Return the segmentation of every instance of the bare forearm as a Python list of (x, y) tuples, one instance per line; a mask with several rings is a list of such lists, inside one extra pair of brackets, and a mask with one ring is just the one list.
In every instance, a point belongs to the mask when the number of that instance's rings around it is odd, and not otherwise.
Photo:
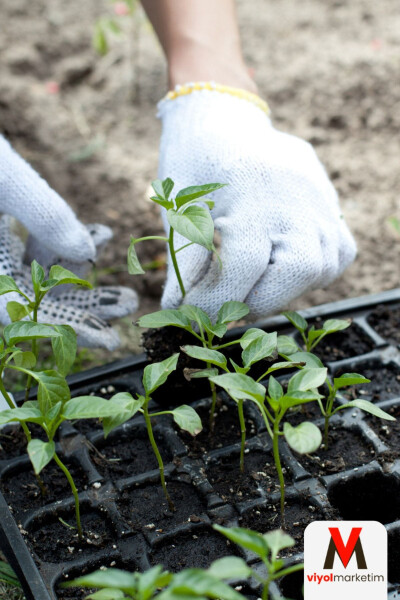
[(164, 50), (168, 63), (169, 83), (170, 87), (190, 81), (208, 81), (213, 80), (219, 83), (243, 88), (253, 92), (257, 91), (255, 84), (251, 78), (243, 61), (234, 0), (142, 0), (143, 6), (154, 28)]

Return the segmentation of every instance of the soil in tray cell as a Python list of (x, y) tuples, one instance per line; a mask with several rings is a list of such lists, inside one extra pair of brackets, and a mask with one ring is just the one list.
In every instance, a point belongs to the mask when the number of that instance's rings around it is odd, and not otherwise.
[[(71, 495), (71, 488), (64, 474), (55, 463), (50, 463), (40, 474), (46, 488), (46, 495), (42, 496), (37, 480), (32, 469), (29, 465), (22, 470), (7, 474), (1, 482), (1, 490), (8, 504), (12, 506), (14, 515), (21, 515), (22, 512), (39, 508), (55, 501), (70, 497)], [(64, 463), (70, 471), (79, 492), (83, 490), (87, 481), (84, 471), (74, 463), (63, 460)]]
[(386, 412), (396, 418), (396, 421), (390, 421), (378, 418), (368, 414), (365, 418), (368, 424), (375, 432), (391, 449), (393, 453), (393, 459), (398, 458), (400, 451), (400, 405), (385, 408), (385, 412)]
[[(307, 525), (313, 521), (325, 519), (322, 511), (306, 500), (302, 501), (287, 501), (285, 505), (285, 531), (295, 539), (295, 546), (282, 551), (282, 556), (291, 556), (303, 550), (304, 544), (304, 530)], [(268, 504), (252, 508), (239, 519), (239, 526), (257, 531), (263, 533), (282, 527), (279, 504)]]
[(171, 512), (160, 484), (137, 487), (125, 491), (121, 494), (121, 498), (118, 502), (118, 507), (121, 513), (133, 529), (153, 531), (160, 533), (164, 533), (183, 523), (200, 521), (200, 515), (204, 514), (206, 507), (193, 485), (181, 482), (167, 480), (167, 488), (176, 510)]
[(328, 497), (333, 507), (337, 509), (344, 520), (376, 520), (384, 524), (390, 523), (400, 518), (400, 483), (395, 477), (377, 472), (375, 473), (364, 474), (347, 479), (340, 480), (332, 486), (328, 493)]
[(379, 335), (392, 344), (400, 344), (400, 308), (391, 308), (381, 305), (376, 308), (368, 317), (368, 322), (375, 330)]
[(400, 532), (397, 528), (397, 530), (389, 533), (388, 538), (388, 579), (390, 583), (396, 584), (400, 584)]
[(285, 420), (288, 420), (292, 426), (296, 426), (304, 421), (310, 421), (321, 418), (321, 411), (319, 406), (317, 402), (313, 401), (292, 408), (287, 411), (285, 415)]
[[(27, 448), (27, 440), (23, 429), (18, 425), (10, 425), (0, 429), (0, 460), (11, 459), (26, 454)], [(29, 428), (33, 438), (37, 439), (46, 440), (46, 435), (43, 429), (38, 425), (29, 423)]]
[[(91, 452), (91, 458), (99, 473), (107, 479), (114, 480), (144, 473), (158, 468), (158, 464), (150, 444), (147, 433), (144, 429), (133, 430), (120, 434), (114, 438), (109, 438), (109, 440), (105, 445), (101, 445)], [(156, 431), (153, 432), (160, 452), (165, 464), (172, 460), (172, 453), (166, 445), (163, 437)]]
[(374, 346), (372, 341), (357, 324), (352, 324), (345, 330), (329, 335), (311, 351), (315, 354), (323, 361), (336, 361), (364, 354), (373, 350)]
[(237, 555), (238, 553), (234, 545), (222, 535), (212, 531), (197, 531), (195, 530), (191, 533), (186, 533), (175, 536), (172, 540), (161, 545), (154, 549), (150, 557), (150, 561), (152, 565), (162, 564), (165, 568), (174, 572), (191, 567), (208, 568), (213, 561), (226, 556)]
[(278, 484), (278, 480), (271, 455), (263, 451), (251, 451), (245, 454), (244, 463), (245, 471), (241, 474), (239, 466), (239, 454), (233, 454), (219, 458), (217, 463), (210, 463), (206, 469), (207, 478), (213, 487), (214, 491), (224, 500), (233, 503), (259, 497), (263, 492), (268, 494), (274, 492)]
[(316, 476), (321, 475), (327, 475), (344, 471), (348, 469), (363, 465), (371, 461), (375, 458), (375, 452), (372, 446), (366, 443), (360, 435), (352, 431), (338, 428), (334, 430), (331, 426), (329, 433), (329, 445), (327, 451), (321, 447), (314, 453), (309, 455), (296, 455), (297, 459), (307, 471)]
[(289, 598), (292, 600), (303, 600), (303, 595), (302, 591), (304, 583), (304, 574), (303, 570), (301, 570), (290, 574), (284, 577), (279, 581), (280, 588), (285, 598)]
[[(63, 523), (55, 517), (54, 520), (33, 531), (28, 531), (28, 536), (25, 538), (31, 548), (41, 560), (48, 562), (56, 562), (76, 560), (84, 556), (91, 555), (97, 551), (103, 549), (112, 543), (112, 536), (103, 516), (99, 513), (93, 511), (81, 514), (82, 529), (84, 533), (82, 541), (79, 541), (76, 528), (72, 529)], [(74, 510), (67, 516), (63, 516), (64, 521), (69, 525), (76, 526)]]
[[(216, 409), (214, 430), (212, 435), (209, 430), (209, 423), (210, 409), (206, 407), (195, 408), (202, 421), (203, 427), (202, 432), (194, 437), (176, 427), (178, 434), (189, 450), (189, 456), (194, 457), (198, 457), (213, 449), (220, 448), (240, 442), (241, 437), (238, 413), (236, 405), (223, 403)], [(256, 426), (253, 420), (245, 417), (247, 439), (249, 439), (257, 433)]]
[[(356, 367), (358, 373), (371, 380), (368, 384), (354, 386), (341, 390), (342, 394), (351, 401), (358, 398), (368, 400), (375, 403), (400, 397), (400, 369), (394, 365), (389, 364), (385, 366), (381, 364), (377, 364), (368, 368)], [(344, 373), (344, 371), (340, 371), (334, 376), (337, 377)]]

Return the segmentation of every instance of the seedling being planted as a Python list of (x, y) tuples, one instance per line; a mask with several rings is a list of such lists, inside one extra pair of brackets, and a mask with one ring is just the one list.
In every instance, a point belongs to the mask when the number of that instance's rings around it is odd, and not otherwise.
[(316, 329), (313, 324), (310, 328), (307, 322), (299, 313), (292, 311), (287, 311), (282, 313), (299, 332), (302, 338), (306, 352), (311, 352), (326, 336), (346, 329), (350, 326), (351, 320), (330, 319), (324, 322), (320, 329)]
[[(225, 360), (219, 351), (227, 347), (239, 343), (239, 339), (224, 344), (216, 343), (214, 338), (222, 338), (226, 333), (228, 324), (241, 319), (248, 314), (249, 310), (246, 304), (234, 301), (230, 301), (223, 304), (218, 313), (216, 322), (213, 324), (209, 316), (201, 309), (192, 305), (183, 305), (177, 310), (163, 310), (143, 316), (138, 320), (138, 326), (146, 328), (159, 328), (172, 326), (186, 330), (200, 342), (201, 346), (186, 346), (184, 351), (192, 357), (206, 362), (206, 369), (198, 373), (194, 372), (190, 373), (190, 378), (203, 377), (219, 372), (214, 368), (220, 359)], [(210, 432), (214, 426), (214, 417), (217, 398), (215, 384), (210, 380), (212, 400), (210, 412)], [(189, 347), (192, 353), (188, 352)]]
[(281, 463), (279, 449), (279, 437), (284, 436), (289, 446), (301, 454), (314, 452), (321, 445), (322, 435), (317, 426), (310, 422), (304, 422), (295, 427), (285, 421), (282, 431), (280, 426), (286, 413), (290, 408), (322, 398), (317, 389), (326, 382), (327, 368), (303, 368), (290, 378), (286, 393), (279, 382), (270, 374), (268, 385), (268, 393), (263, 385), (245, 374), (239, 373), (232, 373), (220, 375), (211, 378), (214, 383), (226, 390), (233, 399), (248, 399), (254, 402), (260, 411), (272, 441), (274, 462), (276, 467), (280, 486), (281, 501), (280, 502), (282, 524), (284, 528), (285, 483)]
[(132, 573), (114, 568), (99, 570), (69, 582), (62, 583), (60, 587), (64, 588), (77, 587), (98, 588), (98, 591), (86, 597), (86, 600), (117, 600), (121, 599), (142, 600), (151, 600), (155, 598), (159, 600), (186, 600), (190, 598), (230, 600), (246, 600), (243, 596), (227, 584), (224, 580), (240, 577), (244, 577), (251, 571), (244, 561), (237, 557), (227, 557), (213, 562), (208, 569), (190, 568), (174, 574), (164, 570), (160, 564), (143, 573), (136, 572)]
[(176, 510), (167, 490), (164, 471), (164, 464), (153, 433), (152, 424), (152, 418), (164, 415), (172, 415), (175, 422), (179, 427), (194, 436), (201, 432), (202, 426), (200, 418), (194, 409), (187, 405), (182, 405), (172, 410), (161, 411), (153, 413), (149, 413), (148, 407), (153, 393), (165, 383), (169, 375), (175, 370), (179, 354), (175, 354), (162, 362), (150, 364), (145, 367), (142, 379), (145, 395), (138, 395), (135, 400), (129, 393), (123, 392), (115, 395), (111, 399), (115, 404), (115, 413), (108, 418), (103, 419), (103, 425), (105, 437), (116, 427), (130, 419), (138, 412), (142, 413), (144, 417), (150, 442), (158, 463), (162, 488), (171, 510)]
[[(193, 186), (180, 190), (174, 198), (170, 197), (175, 183), (169, 178), (163, 181), (155, 180), (152, 184), (155, 195), (151, 197), (151, 200), (165, 209), (167, 218), (170, 228), (168, 237), (158, 236), (148, 236), (136, 239), (132, 236), (128, 252), (128, 270), (130, 274), (145, 274), (137, 256), (135, 247), (138, 242), (155, 239), (165, 241), (168, 245), (171, 259), (183, 298), (187, 294), (178, 265), (177, 254), (194, 243), (204, 247), (208, 250), (217, 253), (214, 244), (214, 223), (209, 210), (214, 207), (214, 202), (203, 198), (227, 184), (213, 183), (197, 186)], [(176, 249), (174, 241), (175, 231), (187, 239), (188, 243)], [(206, 204), (206, 207), (198, 205), (200, 197), (202, 203)]]
[(303, 563), (299, 563), (289, 566), (285, 566), (284, 561), (279, 557), (279, 553), (285, 549), (294, 546), (295, 542), (293, 538), (281, 530), (274, 530), (265, 534), (242, 528), (227, 528), (217, 525), (213, 525), (213, 528), (225, 536), (230, 540), (242, 548), (250, 551), (257, 555), (263, 563), (265, 567), (265, 574), (261, 574), (259, 569), (253, 569), (247, 566), (248, 572), (247, 577), (253, 576), (258, 581), (262, 584), (263, 589), (262, 594), (262, 600), (267, 600), (270, 598), (269, 591), (271, 582), (293, 573), (304, 569)]

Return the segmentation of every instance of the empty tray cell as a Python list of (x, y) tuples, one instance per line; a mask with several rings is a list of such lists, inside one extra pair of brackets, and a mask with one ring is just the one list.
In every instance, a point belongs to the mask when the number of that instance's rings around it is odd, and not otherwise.
[[(158, 468), (158, 464), (150, 443), (146, 428), (139, 426), (128, 431), (116, 431), (110, 435), (107, 439), (100, 442), (92, 449), (90, 454), (92, 461), (99, 472), (103, 476), (107, 479), (115, 480), (141, 474)], [(165, 464), (172, 459), (172, 454), (166, 443), (164, 436), (154, 427), (154, 435), (160, 452)]]
[(360, 434), (354, 431), (341, 428), (334, 428), (331, 426), (329, 430), (329, 445), (327, 451), (321, 447), (315, 452), (309, 455), (299, 455), (294, 453), (301, 464), (307, 471), (316, 476), (321, 476), (341, 472), (372, 461), (375, 457), (375, 451), (372, 445), (367, 443)]
[(395, 308), (391, 308), (388, 306), (380, 305), (370, 314), (367, 320), (373, 329), (383, 338), (393, 344), (400, 344), (400, 307)]
[(225, 556), (238, 555), (237, 547), (223, 536), (209, 529), (190, 533), (185, 533), (175, 536), (171, 540), (160, 545), (154, 549), (150, 557), (150, 561), (152, 565), (162, 564), (164, 568), (173, 571), (178, 571), (190, 567), (208, 568), (213, 561)]
[[(279, 483), (271, 453), (265, 452), (258, 450), (252, 450), (244, 455), (244, 473), (240, 473), (239, 462), (239, 453), (234, 453), (227, 455), (218, 457), (218, 462), (210, 462), (206, 468), (207, 477), (215, 492), (225, 501), (236, 503), (255, 498), (272, 493), (276, 490)], [(286, 472), (287, 482), (291, 481)]]
[(390, 363), (386, 365), (376, 362), (375, 364), (357, 365), (354, 369), (350, 369), (346, 371), (343, 368), (334, 375), (338, 377), (345, 372), (354, 371), (371, 380), (370, 383), (348, 387), (341, 390), (341, 392), (347, 399), (351, 400), (359, 398), (371, 401), (376, 403), (400, 397), (400, 369), (397, 365)]
[(377, 472), (356, 474), (349, 479), (342, 479), (332, 485), (328, 491), (328, 497), (332, 505), (337, 509), (344, 520), (375, 520), (385, 524), (393, 522), (400, 518), (400, 482), (396, 477)]
[(160, 483), (127, 489), (123, 491), (117, 503), (120, 511), (125, 519), (134, 530), (145, 532), (164, 533), (170, 531), (179, 525), (192, 521), (199, 522), (206, 509), (205, 502), (192, 484), (178, 481), (171, 481), (167, 480), (167, 488), (176, 509), (173, 513), (170, 509)]
[[(336, 361), (368, 353), (374, 348), (374, 344), (372, 340), (362, 328), (358, 324), (352, 323), (349, 328), (327, 336), (311, 351), (315, 354), (324, 362), (331, 361)], [(316, 328), (321, 324), (315, 323)], [(296, 340), (300, 343), (300, 340)]]
[(285, 576), (279, 582), (279, 586), (285, 598), (289, 598), (292, 600), (303, 600), (303, 596), (304, 574), (303, 569)]
[(400, 443), (400, 404), (396, 402), (391, 406), (384, 405), (384, 410), (395, 418), (396, 418), (396, 421), (390, 421), (378, 418), (371, 415), (366, 416), (365, 418), (368, 424), (375, 432), (390, 448), (393, 453), (392, 460), (399, 457)]
[(83, 533), (83, 540), (79, 540), (76, 528), (75, 513), (72, 507), (68, 514), (62, 513), (63, 523), (56, 514), (53, 518), (48, 516), (41, 522), (37, 522), (28, 528), (28, 535), (26, 539), (32, 551), (36, 553), (40, 560), (51, 563), (56, 563), (75, 560), (87, 555), (93, 556), (96, 551), (100, 551), (110, 547), (113, 542), (113, 535), (103, 514), (88, 508), (82, 511), (81, 518)]
[[(0, 461), (12, 459), (27, 453), (27, 440), (23, 428), (14, 424), (1, 427), (0, 430)], [(29, 423), (29, 428), (33, 438), (37, 439), (46, 440), (47, 438), (43, 429), (38, 425)]]

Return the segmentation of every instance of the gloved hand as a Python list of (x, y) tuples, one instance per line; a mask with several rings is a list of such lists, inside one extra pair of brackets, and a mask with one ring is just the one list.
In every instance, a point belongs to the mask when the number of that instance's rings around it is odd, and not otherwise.
[[(276, 130), (265, 112), (251, 100), (260, 102), (257, 96), (250, 95), (250, 100), (214, 90), (202, 89), (164, 99), (159, 105), (159, 115), (162, 121), (159, 174), (160, 180), (170, 176), (175, 183), (174, 192), (186, 186), (217, 182), (230, 184), (212, 195), (215, 206), (212, 212), (216, 230), (220, 233), (222, 269), (205, 249), (196, 245), (189, 247), (178, 254), (178, 263), (187, 292), (184, 302), (197, 305), (214, 317), (222, 303), (229, 300), (246, 301), (253, 315), (257, 316), (276, 311), (307, 290), (325, 286), (335, 279), (354, 259), (356, 252), (355, 242), (341, 214), (337, 195), (313, 149), (309, 144), (295, 137)], [(167, 279), (162, 299), (162, 308), (177, 308), (183, 299), (170, 260)], [(176, 235), (177, 248), (188, 242)]]
[[(59, 263), (84, 279), (98, 250), (113, 236), (109, 227), (98, 225), (84, 225), (79, 222), (71, 209), (53, 189), (15, 152), (4, 138), (0, 135), (0, 211), (7, 214), (0, 219), (0, 274), (10, 275), (28, 296), (33, 296), (30, 281), (30, 268), (23, 263), (24, 246), (19, 238), (10, 229), (10, 218), (6, 215), (13, 215), (24, 224), (31, 234), (27, 246), (26, 263), (35, 258), (46, 268)], [(70, 324), (78, 334), (78, 344), (89, 347), (103, 347), (111, 351), (119, 345), (118, 335), (106, 321), (132, 313), (137, 309), (138, 301), (135, 291), (121, 287), (104, 287), (92, 290), (61, 286), (48, 293), (38, 314), (40, 321), (58, 324)], [(17, 294), (0, 295), (0, 323), (7, 324), (10, 320), (5, 307), (10, 300), (22, 301)]]

